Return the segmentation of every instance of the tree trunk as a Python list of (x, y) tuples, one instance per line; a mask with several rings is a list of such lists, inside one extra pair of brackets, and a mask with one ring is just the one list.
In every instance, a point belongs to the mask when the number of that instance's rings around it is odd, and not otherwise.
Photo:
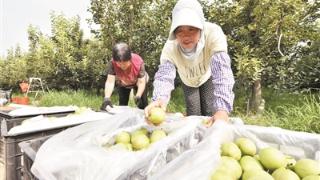
[(254, 82), (252, 86), (252, 91), (250, 101), (249, 103), (250, 107), (250, 111), (255, 113), (259, 113), (259, 114), (263, 111), (264, 107), (262, 109), (261, 105), (265, 106), (264, 105), (264, 101), (263, 103), (262, 97), (261, 80), (259, 79)]

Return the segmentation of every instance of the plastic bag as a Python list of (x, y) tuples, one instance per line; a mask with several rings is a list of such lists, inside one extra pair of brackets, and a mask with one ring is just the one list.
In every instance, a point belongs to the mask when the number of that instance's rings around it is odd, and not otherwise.
[[(150, 126), (146, 124), (142, 113), (135, 111), (129, 111), (124, 114), (118, 114), (107, 120), (92, 122), (75, 127), (58, 134), (48, 140), (40, 147), (31, 170), (39, 179), (53, 180), (62, 179), (66, 180), (71, 179), (95, 180), (130, 179), (145, 179), (148, 174), (152, 174), (186, 150), (191, 148), (201, 141), (205, 130), (199, 126), (202, 120), (198, 117), (190, 117), (186, 118), (176, 117), (168, 117), (168, 122), (156, 127)], [(103, 145), (114, 140), (115, 134), (121, 131), (133, 131), (141, 127), (145, 127), (150, 129), (159, 128), (165, 129), (169, 134), (167, 137), (149, 146), (147, 149), (133, 152), (127, 151), (108, 150)]]
[(239, 137), (245, 137), (249, 138), (255, 142), (258, 149), (270, 146), (276, 147), (286, 154), (296, 158), (296, 159), (305, 158), (309, 158), (319, 160), (320, 141), (320, 137), (318, 134), (314, 134), (302, 132), (291, 131), (275, 127), (266, 127), (247, 125), (237, 125), (225, 124), (214, 124), (208, 133), (209, 134), (203, 141), (193, 148), (185, 152), (168, 164), (160, 171), (149, 177), (150, 180), (170, 180), (174, 179), (193, 180), (195, 179), (200, 180), (209, 180), (216, 167), (218, 166), (220, 159), (220, 145), (223, 143), (233, 141)]
[[(39, 149), (32, 167), (31, 168), (31, 172), (39, 179), (53, 180), (58, 179), (78, 179), (76, 177), (90, 177), (90, 174), (98, 173), (100, 169), (94, 167), (99, 167), (99, 164), (95, 164), (94, 162), (99, 162), (101, 155), (106, 153), (102, 148), (97, 148), (96, 137), (103, 136), (119, 128), (130, 126), (141, 123), (143, 121), (142, 114), (134, 110), (129, 110), (124, 114), (115, 115), (108, 119), (90, 122), (62, 131), (46, 141)], [(99, 178), (92, 175), (92, 179)], [(104, 162), (100, 162), (102, 167)]]
[(162, 180), (180, 179), (189, 180), (200, 179), (209, 179), (212, 170), (217, 166), (220, 159), (220, 144), (224, 141), (228, 141), (232, 138), (232, 134), (230, 125), (226, 123), (220, 122), (215, 124), (205, 133), (207, 134), (201, 142), (193, 148), (183, 153), (177, 158), (169, 163), (159, 171), (154, 174), (149, 176), (148, 179), (153, 180), (164, 179)]

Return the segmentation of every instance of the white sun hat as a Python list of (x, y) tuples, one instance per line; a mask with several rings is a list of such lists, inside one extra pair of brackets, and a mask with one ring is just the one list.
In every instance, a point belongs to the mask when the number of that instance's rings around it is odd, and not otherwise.
[(205, 20), (202, 8), (200, 3), (196, 0), (179, 0), (175, 6), (172, 12), (172, 21), (169, 36), (170, 41), (175, 39), (174, 31), (177, 27), (185, 25), (186, 26), (192, 26), (198, 28), (202, 30), (204, 25)]

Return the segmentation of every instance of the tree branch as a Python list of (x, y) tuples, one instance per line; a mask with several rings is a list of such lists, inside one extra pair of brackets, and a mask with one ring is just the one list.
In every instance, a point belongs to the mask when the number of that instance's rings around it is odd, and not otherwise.
[(280, 46), (282, 37), (282, 35), (283, 35), (281, 32), (278, 40), (278, 50), (282, 57), (283, 56), (285, 55), (281, 52)]

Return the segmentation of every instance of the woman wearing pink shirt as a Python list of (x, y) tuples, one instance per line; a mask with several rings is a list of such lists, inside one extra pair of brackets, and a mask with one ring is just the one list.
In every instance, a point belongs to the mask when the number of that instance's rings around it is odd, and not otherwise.
[(105, 111), (107, 106), (113, 107), (112, 103), (110, 98), (115, 86), (117, 87), (119, 95), (119, 105), (124, 106), (128, 105), (129, 97), (131, 90), (133, 89), (135, 94), (134, 99), (136, 104), (138, 108), (143, 109), (148, 105), (147, 94), (147, 89), (148, 75), (145, 69), (144, 63), (142, 58), (138, 54), (132, 53), (130, 47), (125, 43), (121, 42), (116, 44), (113, 48), (112, 55), (112, 59), (109, 63), (107, 71), (108, 75), (105, 84), (105, 95), (103, 103), (100, 109)]

